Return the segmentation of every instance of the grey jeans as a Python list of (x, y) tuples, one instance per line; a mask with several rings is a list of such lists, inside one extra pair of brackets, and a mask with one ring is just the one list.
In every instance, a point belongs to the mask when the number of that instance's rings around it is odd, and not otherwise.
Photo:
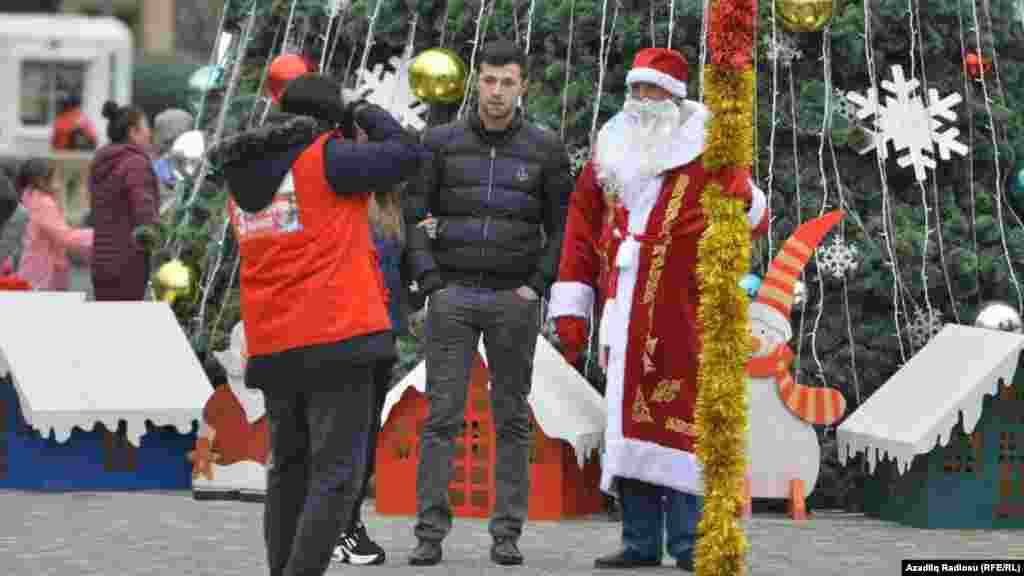
[(495, 435), (495, 504), (489, 529), (493, 538), (518, 540), (527, 515), (529, 488), (530, 409), (527, 400), (531, 385), (534, 355), (539, 328), (540, 299), (526, 300), (511, 290), (496, 291), (484, 288), (451, 285), (430, 295), (426, 324), (426, 382), (429, 413), (422, 432), (420, 458), (417, 471), (417, 521), (414, 531), (417, 539), (439, 542), (451, 531), (452, 517), (448, 494), (456, 436), (461, 433), (472, 365), (481, 335), (487, 354), (491, 384), (490, 396)]

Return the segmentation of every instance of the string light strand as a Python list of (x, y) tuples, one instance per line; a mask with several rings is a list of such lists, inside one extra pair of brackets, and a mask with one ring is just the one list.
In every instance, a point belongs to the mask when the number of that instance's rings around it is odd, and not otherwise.
[[(882, 205), (883, 238), (889, 258), (888, 263), (893, 275), (893, 317), (896, 337), (902, 362), (906, 363), (907, 357), (903, 341), (903, 335), (900, 325), (900, 306), (902, 299), (901, 291), (902, 287), (898, 265), (892, 242), (892, 226), (888, 215), (889, 207), (889, 198), (883, 148), (876, 146), (875, 155), (877, 165), (879, 172), (883, 198)], [(872, 90), (877, 94), (879, 89), (875, 61), (871, 21), (872, 21), (871, 6), (869, 2), (865, 2), (863, 6), (865, 26), (864, 40), (867, 68)]]
[[(993, 163), (995, 175), (994, 196), (1000, 233), (1000, 238), (1008, 270), (1009, 276), (1017, 294), (1018, 308), (1018, 313), (1024, 313), (1024, 294), (1018, 281), (1007, 243), (1003, 213), (1001, 162), (997, 129), (995, 124), (991, 106), (991, 100), (988, 92), (987, 83), (982, 75), (981, 83), (986, 112), (988, 116), (993, 148)], [(981, 41), (976, 2), (972, 0), (971, 5), (975, 36), (980, 51)]]

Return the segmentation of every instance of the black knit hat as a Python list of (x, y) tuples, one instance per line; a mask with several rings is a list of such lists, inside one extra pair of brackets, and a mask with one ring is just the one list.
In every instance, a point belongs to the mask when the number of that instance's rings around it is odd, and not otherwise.
[(336, 125), (342, 125), (345, 121), (345, 111), (341, 93), (341, 84), (323, 75), (314, 73), (308, 73), (297, 78), (288, 83), (280, 102), (280, 108), (283, 113), (315, 117), (318, 120)]

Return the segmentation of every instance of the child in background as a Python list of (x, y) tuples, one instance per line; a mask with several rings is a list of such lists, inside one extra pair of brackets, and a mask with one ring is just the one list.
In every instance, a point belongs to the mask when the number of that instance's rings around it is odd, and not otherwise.
[(66, 224), (64, 212), (56, 196), (61, 184), (56, 177), (55, 167), (50, 160), (36, 158), (26, 161), (20, 169), (17, 185), (22, 194), (22, 202), (29, 215), (29, 221), (23, 237), (23, 252), (18, 271), (20, 277), (26, 280), (36, 291), (66, 291), (70, 286), (70, 263), (67, 250), (72, 250), (86, 259), (90, 259), (93, 242), (93, 232), (92, 228), (74, 229)]

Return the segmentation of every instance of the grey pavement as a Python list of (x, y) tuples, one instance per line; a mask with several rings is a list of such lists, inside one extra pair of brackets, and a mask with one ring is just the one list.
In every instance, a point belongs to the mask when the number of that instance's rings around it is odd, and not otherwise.
[[(0, 574), (12, 576), (160, 576), (164, 575), (233, 576), (267, 574), (262, 537), (262, 505), (256, 503), (192, 500), (190, 492), (102, 493), (47, 493), (0, 491)], [(921, 530), (853, 515), (821, 511), (799, 524), (780, 516), (757, 516), (745, 522), (751, 547), (748, 573), (755, 576), (788, 574), (827, 575), (898, 575), (903, 558), (1024, 558), (1024, 533), (1009, 531), (959, 531)], [(410, 518), (377, 516), (370, 501), (364, 518), (371, 535), (387, 550), (388, 563), (377, 567), (332, 566), (328, 575), (367, 574), (372, 576), (468, 574), (567, 575), (592, 574), (681, 574), (666, 556), (663, 568), (621, 572), (593, 570), (592, 559), (617, 548), (621, 526), (600, 517), (572, 521), (528, 523), (519, 545), (526, 558), (525, 566), (510, 568), (493, 566), (488, 559), (489, 537), (485, 520), (456, 518), (454, 530), (444, 544), (445, 561), (439, 567), (417, 568), (406, 565), (406, 556), (414, 544)]]

